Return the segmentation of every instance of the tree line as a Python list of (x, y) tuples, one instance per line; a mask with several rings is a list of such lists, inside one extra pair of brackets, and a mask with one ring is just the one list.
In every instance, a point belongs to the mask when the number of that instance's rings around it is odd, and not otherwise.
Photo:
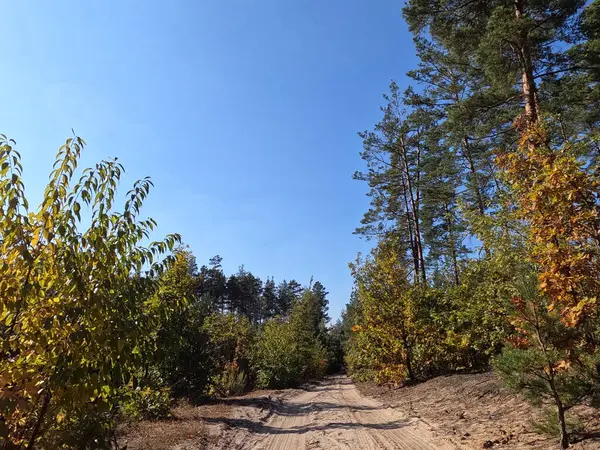
[[(237, 272), (227, 277), (224, 273), (222, 267), (222, 258), (218, 255), (211, 258), (208, 265), (202, 265), (198, 272), (195, 263), (191, 263), (191, 270), (198, 275), (199, 281), (195, 295), (210, 303), (213, 308), (221, 312), (245, 316), (253, 324), (259, 324), (278, 316), (288, 318), (293, 306), (301, 296), (304, 289), (300, 283), (293, 279), (289, 281), (284, 280), (276, 284), (273, 278), (267, 278), (265, 282), (241, 266)], [(320, 296), (321, 300), (324, 320), (328, 321), (327, 312), (327, 293), (321, 283), (317, 281), (313, 284), (311, 280), (312, 289)]]
[(153, 185), (149, 178), (139, 180), (123, 198), (116, 192), (124, 167), (114, 158), (79, 172), (78, 165), (85, 142), (79, 137), (70, 138), (60, 148), (39, 208), (29, 208), (22, 179), (21, 159), (13, 140), (0, 136), (0, 447), (6, 450), (76, 448), (102, 449), (121, 448), (116, 431), (118, 423), (167, 417), (175, 400), (182, 398), (194, 401), (212, 396), (222, 397), (241, 394), (255, 387), (284, 388), (318, 378), (342, 364), (340, 337), (327, 330), (328, 292), (318, 280), (303, 286), (293, 279), (276, 284), (273, 277), (263, 281), (243, 267), (226, 277), (218, 255), (198, 269), (194, 255), (181, 244), (181, 236), (174, 234), (153, 243), (150, 238), (157, 222), (140, 216), (141, 208)]
[(340, 325), (345, 337), (346, 362), (353, 377), (388, 382), (414, 381), (442, 373), (484, 369), (493, 365), (506, 383), (553, 410), (551, 421), (564, 449), (569, 445), (568, 413), (577, 403), (597, 401), (599, 382), (598, 311), (600, 260), (600, 196), (598, 176), (600, 97), (600, 2), (577, 0), (409, 0), (402, 11), (411, 32), (419, 63), (407, 74), (413, 85), (403, 88), (392, 82), (382, 110), (382, 118), (373, 130), (362, 132), (364, 169), (353, 176), (368, 185), (371, 204), (356, 233), (375, 242), (374, 251), (350, 264), (357, 285)]

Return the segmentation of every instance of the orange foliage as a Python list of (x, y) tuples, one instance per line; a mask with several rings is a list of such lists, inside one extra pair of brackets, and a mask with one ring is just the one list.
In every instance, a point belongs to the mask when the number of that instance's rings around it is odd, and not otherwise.
[(525, 221), (530, 227), (531, 260), (539, 267), (540, 287), (550, 300), (550, 310), (557, 308), (566, 326), (577, 326), (596, 309), (596, 295), (600, 290), (600, 262), (598, 258), (600, 239), (600, 212), (598, 201), (600, 184), (596, 176), (587, 172), (567, 147), (556, 151), (548, 145), (545, 131), (538, 123), (523, 131), (519, 152), (501, 155), (497, 160), (514, 192), (518, 219)]

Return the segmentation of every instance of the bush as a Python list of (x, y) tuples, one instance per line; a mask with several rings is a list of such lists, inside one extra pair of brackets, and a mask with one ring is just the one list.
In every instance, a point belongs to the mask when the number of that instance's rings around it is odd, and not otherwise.
[(287, 323), (274, 319), (267, 323), (263, 332), (259, 337), (253, 357), (253, 364), (257, 372), (257, 383), (259, 387), (283, 388), (297, 385), (308, 380), (322, 377), (326, 369), (326, 353), (314, 335), (304, 333), (296, 328), (293, 323)]
[(294, 357), (294, 349), (295, 345), (292, 338), (289, 325), (276, 319), (268, 321), (258, 340), (253, 357), (253, 365), (257, 372), (257, 383), (259, 387), (271, 387), (275, 388), (289, 386), (296, 384), (298, 380), (297, 374), (295, 370), (296, 364)]
[(122, 415), (127, 420), (159, 419), (169, 417), (172, 401), (170, 390), (167, 388), (152, 388), (148, 387), (140, 388), (139, 387), (128, 392), (126, 396), (127, 400), (123, 402), (122, 409)]
[(221, 397), (226, 397), (240, 395), (246, 391), (248, 384), (248, 380), (244, 371), (240, 370), (239, 366), (235, 363), (231, 363), (226, 365), (222, 373), (214, 377), (211, 386), (211, 394)]
[[(116, 404), (110, 405), (106, 402), (89, 402), (85, 404), (49, 410), (48, 414), (54, 418), (55, 422), (52, 427), (41, 434), (35, 445), (35, 449), (69, 450), (74, 449), (105, 450), (118, 448), (115, 430), (117, 425), (118, 411)], [(26, 447), (13, 444), (0, 438), (0, 448), (7, 450), (22, 450)]]
[(118, 420), (131, 421), (165, 418), (169, 416), (171, 405), (171, 398), (169, 389), (144, 387), (135, 389), (129, 388), (122, 389), (119, 394), (114, 397), (114, 402), (112, 406), (105, 402), (90, 402), (79, 408), (68, 408), (52, 414), (57, 417), (57, 425), (51, 430), (42, 435), (35, 448), (52, 449), (87, 449), (94, 450), (118, 448), (115, 430)]
[(140, 365), (142, 351), (153, 346), (152, 337), (165, 312), (179, 308), (177, 303), (164, 304), (156, 299), (157, 275), (169, 266), (162, 256), (174, 247), (180, 236), (170, 235), (164, 240), (149, 244), (146, 239), (157, 224), (153, 219), (140, 219), (139, 213), (152, 185), (148, 178), (135, 182), (121, 211), (116, 205), (117, 191), (123, 168), (116, 160), (103, 161), (77, 175), (77, 169), (85, 142), (77, 137), (68, 139), (59, 151), (40, 205), (36, 210), (29, 210), (25, 193), (19, 154), (13, 148), (14, 142), (0, 135), (0, 226), (2, 281), (0, 285), (0, 396), (0, 439), (19, 448), (60, 448), (64, 441), (52, 439), (75, 424), (87, 422), (89, 410), (100, 412), (112, 409), (120, 389)]
[(515, 263), (512, 255), (509, 254), (501, 258), (472, 261), (465, 265), (461, 278), (461, 284), (450, 288), (446, 291), (448, 314), (445, 307), (441, 309), (440, 322), (446, 334), (444, 345), (449, 371), (464, 368), (476, 369), (488, 369), (491, 358), (499, 353), (513, 330), (507, 311), (507, 302), (515, 294), (514, 274), (526, 269)]
[(206, 394), (211, 378), (215, 375), (217, 366), (213, 348), (210, 344), (210, 337), (203, 327), (206, 313), (199, 303), (194, 303), (185, 310), (173, 316), (160, 332), (157, 346), (160, 351), (158, 358), (158, 367), (162, 376), (171, 387), (173, 394), (177, 397), (201, 397)]

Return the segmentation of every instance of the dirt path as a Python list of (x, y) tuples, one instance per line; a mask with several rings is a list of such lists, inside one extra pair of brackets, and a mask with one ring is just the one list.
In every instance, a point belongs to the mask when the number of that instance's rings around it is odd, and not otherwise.
[[(198, 405), (183, 403), (174, 408), (170, 419), (158, 421), (144, 421), (126, 425), (119, 430), (120, 443), (130, 450), (188, 450), (275, 449), (293, 450), (334, 449), (356, 450), (395, 449), (405, 450), (506, 448), (528, 450), (546, 450), (558, 448), (557, 439), (534, 433), (531, 424), (535, 411), (523, 400), (506, 390), (492, 373), (439, 377), (417, 385), (398, 389), (364, 383), (359, 385), (360, 392), (347, 377), (332, 377), (318, 385), (302, 389), (258, 390), (242, 396), (208, 401)], [(600, 419), (595, 408), (584, 407), (576, 412), (586, 427), (587, 435), (579, 435), (580, 441), (573, 445), (574, 449), (600, 450)]]
[(456, 448), (435, 437), (427, 425), (417, 419), (412, 419), (374, 400), (361, 396), (349, 378), (340, 376), (330, 378), (323, 383), (275, 406), (263, 423), (240, 423), (232, 424), (237, 431), (229, 442), (221, 442), (220, 448), (277, 450), (326, 449), (366, 450), (384, 449), (417, 450), (450, 449)]

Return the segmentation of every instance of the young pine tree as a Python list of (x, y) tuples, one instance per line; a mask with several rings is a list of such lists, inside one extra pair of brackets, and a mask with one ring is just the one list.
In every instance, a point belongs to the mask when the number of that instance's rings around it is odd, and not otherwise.
[(496, 370), (508, 386), (522, 393), (535, 404), (540, 405), (545, 403), (554, 405), (555, 415), (553, 420), (560, 435), (561, 448), (569, 448), (569, 431), (567, 427), (567, 412), (573, 407), (581, 403), (587, 398), (598, 398), (598, 378), (597, 365), (600, 361), (600, 356), (595, 349), (581, 345), (583, 330), (564, 325), (558, 312), (549, 308), (550, 304), (541, 290), (535, 273), (531, 273), (518, 284), (519, 295), (512, 299), (512, 315), (517, 334), (511, 339), (511, 343), (494, 362)]

